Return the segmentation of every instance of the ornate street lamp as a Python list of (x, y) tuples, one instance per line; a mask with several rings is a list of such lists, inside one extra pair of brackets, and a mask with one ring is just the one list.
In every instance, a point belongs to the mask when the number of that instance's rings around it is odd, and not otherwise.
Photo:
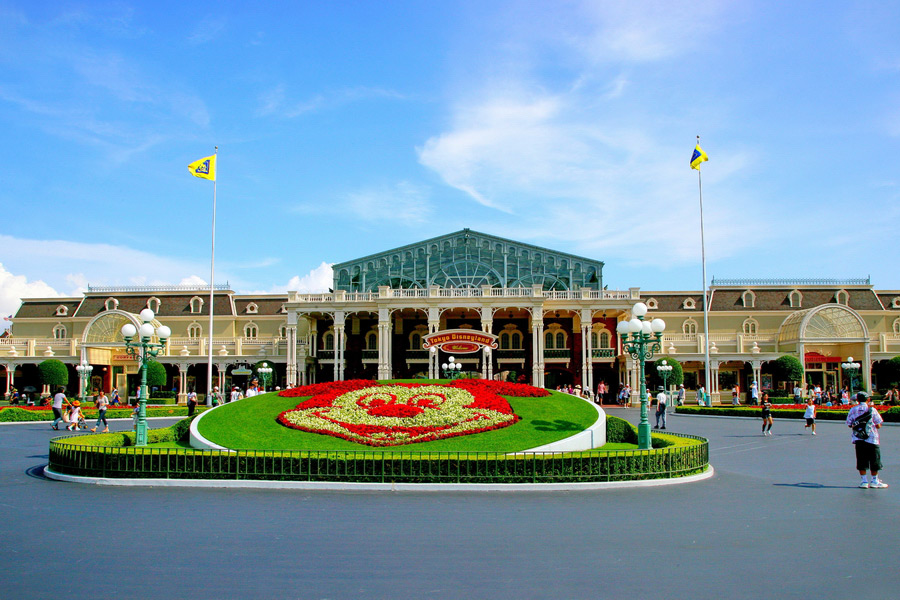
[(86, 402), (86, 384), (90, 379), (93, 368), (92, 366), (88, 364), (86, 360), (82, 360), (80, 364), (75, 366), (80, 382), (80, 391), (79, 395), (81, 403), (84, 405)]
[(670, 376), (674, 366), (669, 365), (666, 359), (663, 359), (656, 367), (658, 373), (662, 378), (664, 382), (664, 387), (668, 392), (667, 381), (668, 376)]
[(617, 331), (623, 344), (623, 349), (639, 362), (640, 368), (639, 380), (640, 384), (641, 415), (638, 430), (638, 441), (639, 449), (651, 449), (651, 430), (648, 418), (648, 400), (645, 377), (645, 362), (653, 357), (653, 353), (661, 350), (662, 333), (665, 329), (666, 325), (662, 319), (657, 318), (650, 321), (643, 320), (649, 308), (643, 303), (638, 302), (632, 308), (632, 319), (625, 321), (620, 321), (617, 326)]
[[(154, 312), (148, 308), (141, 311), (140, 316), (143, 323), (138, 330), (129, 322), (120, 329), (125, 341), (127, 354), (137, 357), (140, 362), (141, 384), (139, 396), (139, 409), (136, 430), (136, 446), (147, 446), (148, 439), (146, 413), (146, 405), (149, 394), (147, 382), (147, 371), (150, 360), (158, 355), (159, 351), (165, 346), (165, 341), (171, 334), (170, 328), (166, 326), (161, 326), (155, 330), (151, 322), (154, 318)], [(159, 343), (152, 343), (151, 339), (154, 334), (159, 338)], [(134, 342), (132, 341), (137, 333), (140, 337), (140, 341)]]
[(265, 363), (263, 365), (257, 368), (257, 372), (260, 378), (262, 385), (262, 392), (264, 393), (272, 375), (273, 369)]
[(444, 378), (449, 379), (455, 379), (459, 377), (461, 372), (462, 367), (461, 363), (456, 362), (454, 357), (450, 356), (447, 363), (442, 363), (442, 369)]
[(853, 390), (854, 378), (861, 368), (861, 364), (858, 362), (853, 362), (853, 357), (848, 357), (847, 361), (841, 364), (841, 366), (844, 370), (848, 372), (850, 382), (849, 395), (852, 396)]

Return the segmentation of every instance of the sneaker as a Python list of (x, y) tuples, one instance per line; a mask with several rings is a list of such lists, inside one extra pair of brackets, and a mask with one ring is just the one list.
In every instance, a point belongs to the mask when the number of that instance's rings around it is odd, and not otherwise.
[(95, 426), (93, 429), (92, 427), (90, 431), (93, 433), (95, 433), (97, 428)]
[(868, 485), (869, 488), (878, 489), (884, 489), (889, 487), (888, 484), (884, 483), (880, 481), (874, 481)]
[(816, 434), (816, 432), (812, 432), (812, 435), (815, 436)]
[(859, 485), (858, 487), (862, 489), (868, 489), (869, 487), (869, 483), (866, 481), (862, 481)]

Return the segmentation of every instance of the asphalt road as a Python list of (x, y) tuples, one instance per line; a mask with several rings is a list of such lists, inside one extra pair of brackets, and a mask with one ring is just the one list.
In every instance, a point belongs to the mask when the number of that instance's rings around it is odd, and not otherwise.
[[(820, 422), (817, 437), (805, 433), (801, 421), (776, 420), (773, 438), (760, 436), (759, 421), (672, 415), (669, 429), (709, 437), (716, 476), (690, 485), (580, 492), (466, 493), (272, 491), (213, 489), (123, 488), (55, 482), (42, 477), (39, 470), (47, 461), (47, 440), (57, 434), (45, 424), (0, 425), (0, 503), (4, 509), (0, 529), (0, 599), (29, 598), (302, 598), (307, 599), (504, 598), (629, 598), (888, 598), (900, 593), (900, 576), (894, 566), (900, 538), (900, 458), (900, 427), (882, 428), (884, 480), (894, 485), (886, 490), (860, 490), (847, 428), (841, 423)], [(112, 429), (130, 427), (130, 421), (118, 421)], [(635, 421), (638, 411), (631, 408), (626, 417)]]

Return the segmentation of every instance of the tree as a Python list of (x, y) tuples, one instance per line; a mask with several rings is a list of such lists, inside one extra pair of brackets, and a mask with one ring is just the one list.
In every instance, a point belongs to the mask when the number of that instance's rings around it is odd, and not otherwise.
[(803, 376), (803, 366), (799, 359), (792, 355), (783, 355), (774, 361), (772, 365), (773, 374), (778, 381), (797, 382), (802, 380)]
[(154, 361), (149, 361), (147, 364), (147, 385), (151, 388), (164, 386), (167, 382), (167, 376), (165, 368), (161, 363)]
[(667, 355), (663, 357), (658, 357), (656, 361), (652, 363), (646, 363), (645, 371), (649, 378), (649, 389), (654, 390), (659, 386), (663, 385), (663, 379), (659, 374), (656, 367), (662, 364), (662, 361), (666, 361), (666, 364), (673, 367), (666, 379), (666, 385), (671, 386), (678, 386), (684, 382), (684, 377), (682, 365), (676, 360)]
[(879, 387), (883, 388), (892, 387), (900, 385), (900, 356), (896, 356), (885, 362), (876, 363), (875, 367), (878, 379)]
[(38, 365), (39, 376), (39, 380), (42, 384), (54, 387), (67, 385), (69, 376), (68, 369), (64, 363), (56, 359), (49, 359), (42, 362)]

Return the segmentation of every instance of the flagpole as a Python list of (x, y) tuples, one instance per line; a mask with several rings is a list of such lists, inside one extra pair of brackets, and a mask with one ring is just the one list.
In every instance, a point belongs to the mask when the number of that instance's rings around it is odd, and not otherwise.
[(212, 373), (213, 365), (212, 361), (213, 351), (214, 304), (214, 280), (215, 248), (216, 210), (217, 179), (218, 173), (217, 158), (218, 146), (215, 147), (216, 165), (214, 184), (213, 209), (212, 213), (211, 254), (210, 294), (209, 307), (208, 365), (207, 374), (207, 385), (206, 404), (209, 406), (212, 402)]
[[(707, 389), (707, 393), (710, 394), (713, 387), (711, 382), (709, 350), (710, 336), (708, 314), (708, 301), (707, 280), (705, 250), (705, 243), (703, 213), (702, 192), (702, 181), (700, 165), (697, 165), (698, 176), (700, 217), (702, 266), (703, 288), (704, 331), (705, 333), (704, 353), (705, 359), (705, 381)], [(697, 135), (697, 147), (701, 136)]]

